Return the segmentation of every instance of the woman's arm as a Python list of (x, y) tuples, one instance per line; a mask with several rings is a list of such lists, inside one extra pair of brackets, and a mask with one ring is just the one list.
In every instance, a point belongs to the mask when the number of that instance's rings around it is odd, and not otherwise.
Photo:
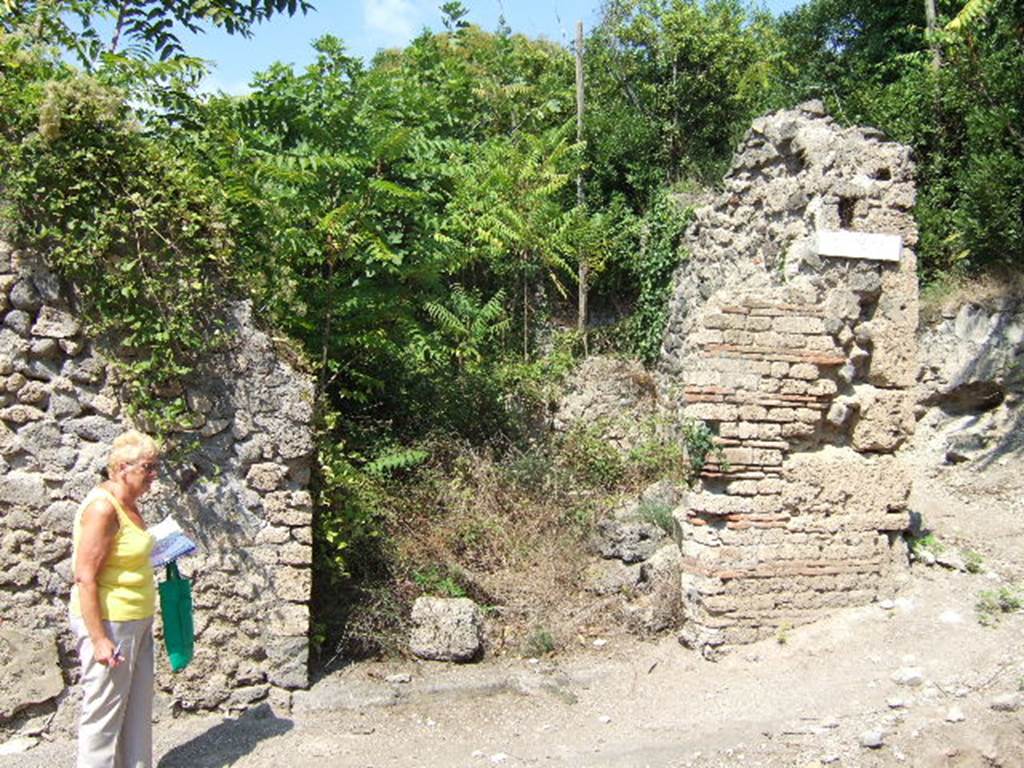
[(116, 511), (108, 500), (100, 499), (88, 505), (82, 514), (75, 567), (75, 580), (78, 587), (79, 601), (83, 622), (91, 640), (95, 661), (108, 666), (116, 666), (121, 660), (117, 654), (114, 644), (103, 627), (98, 588), (98, 576), (109, 553), (119, 527), (119, 522)]

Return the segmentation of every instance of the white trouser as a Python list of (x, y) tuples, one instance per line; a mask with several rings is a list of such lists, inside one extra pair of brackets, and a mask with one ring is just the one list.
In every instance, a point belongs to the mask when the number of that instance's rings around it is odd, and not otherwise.
[(112, 668), (96, 662), (93, 655), (93, 646), (82, 620), (72, 616), (70, 625), (76, 636), (81, 668), (81, 682), (83, 693), (79, 726), (77, 768), (152, 768), (153, 641), (152, 632), (153, 618), (128, 621), (104, 621), (103, 625), (114, 644), (119, 644), (124, 661)]

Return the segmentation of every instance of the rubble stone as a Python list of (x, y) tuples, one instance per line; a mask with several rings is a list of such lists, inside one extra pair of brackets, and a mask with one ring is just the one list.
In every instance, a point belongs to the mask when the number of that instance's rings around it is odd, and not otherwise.
[(432, 660), (466, 662), (477, 658), (482, 652), (483, 621), (481, 612), (476, 604), (468, 598), (444, 598), (424, 596), (415, 601), (412, 611), (413, 628), (410, 643), (410, 651), (419, 658)]

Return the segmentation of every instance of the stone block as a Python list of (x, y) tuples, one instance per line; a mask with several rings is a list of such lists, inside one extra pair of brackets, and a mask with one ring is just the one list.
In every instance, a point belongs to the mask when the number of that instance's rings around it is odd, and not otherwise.
[(654, 553), (667, 536), (658, 525), (638, 519), (624, 520), (612, 518), (605, 518), (598, 523), (592, 543), (594, 550), (604, 558), (620, 560), (625, 563), (636, 563), (644, 560)]
[(31, 280), (24, 278), (17, 281), (11, 288), (7, 298), (9, 299), (12, 306), (32, 314), (38, 311), (43, 302)]
[(269, 612), (270, 619), (269, 627), (272, 634), (281, 637), (300, 637), (305, 638), (309, 630), (309, 610), (305, 604), (291, 603), (284, 603), (273, 606)]
[(78, 320), (70, 313), (45, 305), (40, 311), (35, 323), (32, 327), (31, 332), (33, 336), (55, 339), (64, 339), (76, 336), (80, 333), (81, 326)]
[(61, 425), (64, 432), (74, 434), (86, 441), (110, 445), (116, 437), (125, 431), (125, 426), (120, 422), (99, 414), (94, 414), (67, 420)]
[(816, 365), (805, 363), (793, 365), (790, 369), (788, 375), (793, 378), (806, 381), (812, 381), (818, 378), (820, 374), (818, 367)]
[(270, 668), (268, 675), (268, 681), (273, 685), (290, 690), (306, 688), (309, 684), (308, 675), (308, 643), (305, 637), (295, 637), (270, 641), (267, 645), (266, 650)]
[(607, 595), (623, 593), (635, 589), (640, 580), (642, 567), (638, 564), (628, 565), (618, 560), (600, 560), (588, 566), (584, 578), (585, 587), (588, 591), (598, 595)]
[(17, 404), (0, 409), (0, 420), (15, 425), (23, 425), (32, 422), (41, 420), (45, 418), (44, 412), (32, 406), (24, 404)]
[(705, 315), (703, 322), (704, 328), (718, 330), (741, 330), (745, 327), (746, 319), (743, 315), (716, 313)]
[(263, 508), (269, 522), (274, 525), (297, 526), (310, 526), (312, 521), (312, 501), (308, 492), (300, 491), (279, 491), (266, 494), (263, 498)]
[(863, 452), (892, 452), (905, 442), (913, 432), (916, 424), (913, 407), (913, 397), (909, 392), (900, 390), (876, 390), (872, 388), (862, 387), (857, 390), (856, 399), (860, 406), (859, 416), (853, 426), (851, 437), (854, 449)]
[(283, 544), (291, 539), (291, 529), (287, 527), (281, 527), (272, 525), (268, 525), (261, 529), (257, 534), (255, 538), (255, 543), (261, 545), (265, 544), (270, 545)]
[(312, 570), (307, 568), (282, 567), (276, 569), (273, 576), (274, 590), (276, 596), (282, 599), (295, 602), (305, 602), (310, 599)]
[(442, 598), (425, 596), (417, 599), (413, 606), (411, 617), (413, 625), (410, 641), (410, 650), (417, 657), (431, 660), (464, 662), (474, 660), (482, 654), (483, 618), (478, 606), (468, 598)]
[(287, 477), (287, 467), (274, 463), (267, 463), (252, 464), (245, 479), (250, 486), (258, 491), (267, 492), (276, 490)]
[(819, 334), (825, 332), (825, 326), (823, 320), (819, 317), (785, 316), (787, 317), (777, 317), (773, 320), (772, 327), (775, 331), (782, 333), (793, 334)]
[(12, 627), (0, 627), (0, 721), (9, 718), (26, 707), (48, 701), (60, 695), (64, 690), (55, 632), (37, 629), (30, 632)]
[(0, 479), (0, 503), (27, 507), (40, 510), (48, 506), (50, 499), (43, 477), (39, 474), (15, 470), (5, 473)]
[(30, 347), (29, 352), (32, 357), (53, 360), (59, 357), (61, 353), (61, 349), (56, 339), (50, 338), (35, 338), (30, 343)]
[(278, 558), (281, 563), (303, 566), (309, 566), (312, 561), (312, 551), (310, 546), (302, 544), (296, 541), (291, 541), (282, 545), (278, 549)]

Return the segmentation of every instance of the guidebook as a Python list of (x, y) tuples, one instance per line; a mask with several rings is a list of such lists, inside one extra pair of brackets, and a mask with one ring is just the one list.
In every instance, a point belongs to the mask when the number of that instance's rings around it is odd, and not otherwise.
[(175, 519), (169, 515), (161, 522), (147, 529), (155, 538), (155, 543), (151, 553), (151, 563), (154, 568), (159, 568), (181, 557), (191, 554), (196, 551), (197, 547), (193, 541), (187, 537)]

